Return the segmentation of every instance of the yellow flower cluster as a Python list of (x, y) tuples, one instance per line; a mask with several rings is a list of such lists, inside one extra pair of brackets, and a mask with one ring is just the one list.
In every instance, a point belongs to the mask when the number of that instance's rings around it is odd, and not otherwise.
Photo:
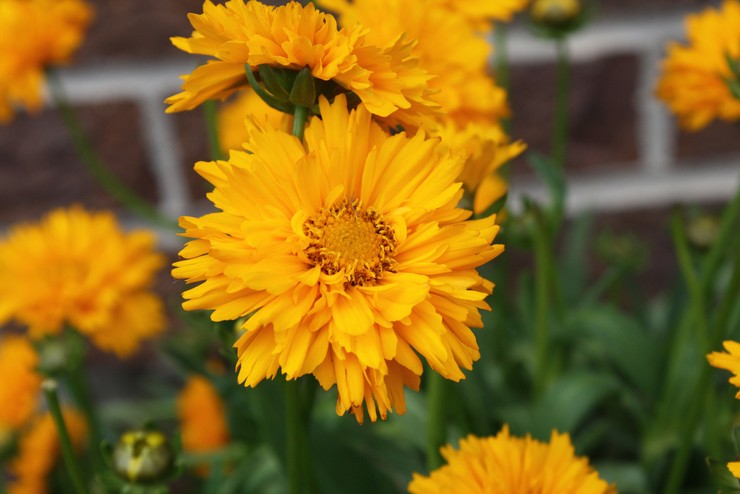
[(590, 466), (587, 458), (576, 456), (568, 434), (560, 434), (553, 430), (549, 443), (543, 443), (528, 436), (521, 438), (510, 436), (508, 425), (504, 427), (496, 436), (481, 438), (470, 435), (460, 441), (460, 447), (458, 451), (448, 445), (442, 448), (441, 452), (447, 463), (426, 477), (415, 473), (409, 487), (410, 494), (609, 494), (616, 494), (616, 488), (600, 478), (597, 472)]
[(181, 252), (172, 276), (200, 284), (184, 293), (186, 310), (211, 309), (213, 321), (233, 320), (250, 314), (237, 345), (239, 381), (250, 387), (282, 371), (288, 380), (312, 373), (325, 389), (338, 386), (337, 413), (352, 411), (361, 422), (364, 403), (373, 422), (393, 409), (405, 411), (404, 386), (418, 389), (423, 367), (420, 354), (433, 369), (449, 379), (460, 380), (480, 355), (472, 327), (482, 327), (479, 309), (489, 309), (484, 300), (494, 285), (477, 274), (476, 268), (500, 254), (504, 246), (491, 244), (498, 230), (494, 216), (469, 222), (470, 212), (456, 208), (462, 195), (461, 184), (455, 181), (462, 171), (463, 156), (443, 152), (437, 139), (427, 139), (423, 133), (388, 135), (363, 104), (350, 112), (343, 94), (331, 104), (322, 97), (319, 117), (312, 118), (305, 132), (305, 142), (267, 125), (252, 132), (243, 152), (233, 150), (228, 161), (196, 163), (196, 171), (215, 187), (209, 197), (220, 211), (200, 218), (180, 218), (187, 237), (193, 238)]
[(410, 2), (398, 0), (320, 0), (320, 4), (339, 13), (341, 22), (350, 26), (361, 25), (369, 30), (368, 39), (377, 44), (387, 43), (405, 33), (416, 41), (412, 54), (420, 58), (420, 65), (434, 77), (429, 84), (437, 91), (432, 97), (444, 110), (432, 123), (427, 122), (426, 129), (431, 135), (440, 136), (450, 149), (468, 155), (463, 174), (458, 178), (465, 182), (466, 188), (475, 193), (475, 213), (481, 213), (506, 192), (507, 184), (495, 171), (503, 164), (523, 152), (526, 147), (520, 142), (510, 143), (507, 135), (502, 131), (498, 122), (509, 115), (506, 91), (494, 84), (488, 72), (491, 48), (487, 40), (491, 31), (490, 24), (469, 21), (476, 16), (498, 19), (508, 19), (518, 9), (524, 8), (527, 2), (452, 2), (448, 0), (421, 0)]
[(247, 85), (245, 64), (255, 67), (263, 64), (300, 70), (308, 66), (313, 77), (323, 81), (332, 81), (345, 90), (355, 93), (373, 114), (411, 125), (419, 125), (423, 116), (432, 114), (437, 108), (430, 99), (429, 75), (418, 67), (418, 60), (411, 56), (413, 41), (400, 37), (380, 45), (369, 43), (367, 31), (359, 27), (339, 29), (333, 17), (319, 11), (310, 3), (304, 7), (295, 1), (280, 7), (267, 6), (257, 1), (230, 0), (221, 6), (206, 0), (202, 14), (190, 14), (189, 19), (195, 30), (190, 38), (172, 38), (173, 44), (184, 51), (214, 57), (184, 78), (183, 91), (167, 99), (168, 112), (192, 109), (207, 99), (224, 98)]
[(0, 0), (0, 123), (9, 121), (13, 117), (15, 107), (22, 106), (31, 111), (37, 111), (42, 106), (42, 89), (45, 67), (66, 63), (82, 41), (83, 34), (91, 18), (91, 10), (87, 3), (82, 0)]
[(98, 347), (124, 357), (131, 355), (143, 340), (154, 336), (163, 330), (165, 321), (162, 301), (151, 291), (154, 273), (164, 264), (164, 257), (154, 251), (154, 235), (147, 231), (125, 233), (120, 230), (112, 213), (106, 212), (91, 213), (79, 207), (53, 210), (38, 224), (20, 224), (11, 228), (6, 239), (0, 241), (0, 324), (13, 320), (27, 327), (32, 338), (58, 333), (68, 324), (88, 337)]
[(672, 42), (668, 47), (668, 54), (662, 65), (663, 72), (657, 87), (657, 94), (677, 116), (682, 127), (691, 131), (700, 130), (717, 118), (731, 122), (740, 120), (740, 95), (733, 93), (730, 86), (734, 84), (740, 92), (740, 0), (725, 0), (720, 9), (710, 8), (699, 14), (691, 15), (687, 17), (688, 46)]

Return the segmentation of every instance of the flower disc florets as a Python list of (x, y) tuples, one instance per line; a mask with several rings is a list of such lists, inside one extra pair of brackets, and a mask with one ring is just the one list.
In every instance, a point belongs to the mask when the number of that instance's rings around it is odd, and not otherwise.
[(397, 243), (393, 229), (378, 212), (371, 208), (363, 208), (360, 200), (345, 199), (328, 208), (321, 208), (318, 213), (307, 219), (303, 226), (304, 233), (311, 240), (304, 252), (310, 261), (321, 268), (322, 272), (328, 275), (333, 275), (340, 272), (344, 273), (346, 286), (371, 285), (382, 276), (385, 271), (394, 272), (394, 255)]

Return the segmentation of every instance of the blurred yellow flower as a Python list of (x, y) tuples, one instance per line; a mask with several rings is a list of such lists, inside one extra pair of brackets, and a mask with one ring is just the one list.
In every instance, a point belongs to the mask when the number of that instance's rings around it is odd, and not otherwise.
[(37, 224), (27, 223), (14, 226), (0, 243), (0, 325), (12, 319), (28, 327), (31, 338), (60, 332), (66, 324), (88, 336), (95, 345), (104, 350), (111, 351), (123, 358), (137, 350), (141, 340), (154, 336), (164, 329), (165, 321), (163, 303), (151, 289), (154, 275), (164, 262), (164, 257), (154, 250), (155, 236), (147, 231), (123, 233), (111, 212), (88, 212), (80, 207), (53, 210)]
[(239, 93), (235, 99), (226, 103), (218, 111), (218, 124), (219, 140), (221, 148), (226, 151), (233, 149), (241, 149), (243, 143), (247, 141), (252, 122), (255, 118), (259, 122), (268, 121), (271, 126), (289, 131), (293, 122), (286, 114), (267, 105), (250, 87)]
[(6, 376), (0, 383), (0, 432), (5, 431), (16, 430), (25, 424), (36, 411), (42, 378), (36, 371), (38, 363), (38, 356), (28, 340), (19, 336), (6, 336), (0, 342), (0, 376)]
[(554, 27), (560, 26), (574, 20), (581, 12), (581, 4), (580, 0), (534, 0), (530, 12), (531, 17), (536, 21), (544, 25)]
[(7, 122), (12, 118), (16, 107), (22, 106), (31, 111), (36, 111), (42, 106), (42, 89), (44, 78), (44, 69), (49, 66), (66, 63), (82, 41), (84, 32), (92, 16), (91, 8), (83, 0), (0, 0), (0, 122)]
[[(9, 485), (7, 490), (8, 494), (21, 494), (46, 493), (46, 478), (53, 468), (60, 455), (60, 448), (57, 430), (51, 415), (47, 413), (42, 416), (36, 418), (32, 425), (20, 438), (18, 454), (11, 462), (9, 468), (9, 473), (14, 477), (14, 481)], [(84, 420), (80, 414), (70, 409), (65, 409), (62, 414), (74, 448), (80, 448), (87, 434), (87, 427)]]
[[(740, 95), (733, 96), (730, 85), (734, 85), (740, 91), (740, 10), (739, 0), (725, 0), (720, 10), (709, 8), (698, 14), (689, 15), (686, 20), (688, 36), (688, 46), (675, 43), (668, 44), (668, 54), (662, 65), (662, 74), (657, 87), (657, 94), (677, 116), (682, 127), (690, 131), (700, 130), (716, 118), (728, 121), (740, 121)], [(729, 63), (736, 65), (734, 71)]]
[(437, 152), (438, 140), (401, 133), (389, 137), (362, 105), (349, 113), (342, 95), (331, 105), (321, 98), (321, 119), (313, 117), (305, 133), (305, 146), (296, 137), (269, 128), (251, 134), (246, 152), (232, 152), (229, 162), (196, 163), (196, 171), (216, 187), (209, 197), (221, 211), (200, 218), (182, 217), (180, 223), (191, 240), (179, 254), (185, 259), (174, 264), (173, 276), (199, 285), (183, 293), (185, 310), (212, 310), (213, 321), (233, 320), (251, 314), (243, 326), (246, 331), (237, 342), (239, 382), (251, 387), (282, 370), (288, 380), (312, 373), (325, 390), (337, 384), (339, 415), (350, 409), (361, 422), (364, 402), (372, 422), (393, 410), (405, 412), (404, 385), (417, 390), (423, 368), (417, 352), (440, 374), (455, 381), (465, 378), (461, 368), (470, 369), (480, 353), (471, 327), (483, 327), (479, 310), (489, 308), (484, 300), (494, 285), (478, 275), (476, 268), (503, 252), (503, 245), (490, 245), (498, 230), (494, 217), (468, 222), (471, 212), (456, 208), (463, 192), (455, 181), (462, 169), (462, 157)]
[(496, 436), (480, 438), (471, 435), (460, 441), (460, 450), (455, 450), (449, 445), (442, 448), (440, 452), (448, 463), (430, 473), (428, 477), (416, 473), (408, 487), (410, 494), (487, 494), (491, 493), (542, 494), (614, 494), (616, 489), (600, 478), (597, 472), (590, 466), (587, 458), (576, 456), (568, 434), (559, 434), (553, 430), (549, 443), (543, 443), (528, 436), (521, 438), (511, 436), (507, 425)]
[(502, 165), (520, 154), (526, 149), (526, 145), (520, 141), (510, 143), (507, 135), (498, 125), (490, 124), (486, 125), (470, 123), (461, 129), (451, 122), (436, 128), (436, 133), (442, 140), (443, 147), (463, 154), (465, 158), (465, 164), (463, 170), (458, 179), (463, 182), (467, 190), (473, 192), (473, 209), (476, 214), (480, 214), (484, 212), (495, 202), (506, 194), (508, 186), (506, 180), (496, 172)]
[(397, 37), (381, 45), (368, 44), (366, 31), (358, 27), (340, 30), (332, 16), (319, 11), (310, 3), (304, 7), (295, 1), (279, 7), (267, 6), (257, 1), (229, 0), (223, 5), (215, 5), (209, 0), (203, 5), (203, 14), (190, 14), (189, 19), (195, 30), (190, 38), (171, 38), (174, 45), (183, 51), (215, 57), (184, 78), (183, 92), (167, 98), (168, 112), (193, 109), (207, 99), (224, 98), (246, 85), (245, 64), (255, 67), (262, 64), (299, 70), (308, 66), (314, 78), (335, 83), (346, 91), (352, 91), (364, 102), (370, 112), (381, 117), (392, 117), (393, 121), (418, 124), (420, 120), (436, 111), (436, 106), (430, 101), (429, 74), (417, 67), (419, 61), (410, 55), (413, 41)]
[(220, 397), (210, 382), (201, 376), (191, 376), (180, 393), (177, 402), (183, 449), (190, 452), (207, 452), (215, 450), (225, 445), (229, 440), (229, 433), (225, 413), (224, 405)]
[(511, 20), (515, 14), (521, 11), (527, 7), (529, 0), (467, 0), (463, 1), (457, 0), (435, 0), (452, 11), (459, 12), (467, 18), (475, 22), (489, 21), (500, 22), (507, 22)]
[[(468, 19), (456, 8), (451, 8), (452, 2), (443, 0), (417, 0), (412, 2), (401, 0), (321, 0), (319, 4), (339, 13), (342, 24), (356, 29), (358, 23), (369, 30), (367, 38), (370, 43), (382, 45), (396, 39), (404, 33), (417, 41), (411, 53), (421, 60), (420, 66), (435, 77), (428, 84), (438, 92), (432, 96), (446, 114), (462, 127), (470, 122), (489, 123), (509, 115), (506, 92), (494, 84), (488, 72), (491, 48), (486, 38), (491, 29), (483, 30), (471, 25)], [(459, 6), (466, 2), (456, 2), (454, 6)]]

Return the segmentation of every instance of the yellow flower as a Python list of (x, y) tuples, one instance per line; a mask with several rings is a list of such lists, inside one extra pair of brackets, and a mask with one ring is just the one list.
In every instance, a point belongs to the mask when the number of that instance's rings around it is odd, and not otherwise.
[(219, 395), (208, 380), (199, 376), (192, 376), (188, 380), (177, 400), (182, 436), (182, 446), (185, 451), (196, 452), (207, 452), (215, 450), (228, 443), (229, 439), (228, 427), (226, 422), (224, 405)]
[(463, 194), (455, 180), (462, 168), (462, 157), (439, 153), (437, 140), (426, 139), (422, 132), (412, 137), (402, 133), (389, 137), (362, 105), (348, 114), (345, 98), (340, 95), (331, 106), (323, 97), (320, 104), (322, 118), (313, 118), (305, 132), (306, 146), (293, 136), (271, 129), (251, 133), (246, 152), (232, 152), (229, 162), (196, 163), (196, 170), (216, 187), (209, 197), (221, 211), (200, 218), (182, 217), (181, 222), (191, 240), (181, 252), (172, 276), (201, 284), (183, 293), (185, 310), (211, 309), (213, 321), (233, 320), (251, 314), (243, 327), (247, 332), (237, 341), (239, 382), (251, 387), (282, 370), (288, 380), (312, 373), (325, 390), (338, 385), (337, 413), (351, 410), (361, 422), (364, 403), (373, 422), (393, 409), (405, 412), (404, 385), (417, 390), (423, 368), (418, 353), (440, 374), (455, 381), (465, 378), (461, 368), (470, 369), (480, 353), (471, 327), (483, 327), (478, 309), (489, 309), (484, 300), (494, 285), (477, 274), (476, 268), (503, 252), (503, 245), (490, 245), (498, 230), (494, 217), (469, 222), (470, 212), (455, 207)]
[(529, 2), (529, 0), (467, 0), (463, 1), (455, 0), (437, 0), (439, 3), (452, 11), (459, 12), (467, 18), (477, 23), (484, 21), (507, 22), (511, 20), (515, 14), (523, 10)]
[(141, 340), (154, 336), (164, 329), (165, 321), (162, 301), (150, 290), (155, 272), (164, 262), (164, 257), (153, 250), (155, 240), (152, 233), (145, 231), (126, 233), (120, 230), (112, 213), (106, 212), (90, 213), (79, 207), (53, 210), (38, 224), (20, 224), (11, 228), (7, 238), (0, 242), (0, 325), (12, 319), (28, 327), (30, 335), (35, 338), (60, 332), (66, 323), (86, 335), (100, 348), (125, 358), (137, 350)]
[(242, 145), (248, 138), (253, 119), (259, 122), (268, 121), (274, 127), (289, 131), (292, 124), (291, 119), (284, 113), (274, 109), (268, 105), (252, 90), (248, 88), (239, 94), (237, 98), (222, 106), (218, 113), (218, 127), (220, 144), (223, 150), (241, 149)]
[(450, 149), (454, 152), (461, 152), (465, 157), (465, 164), (463, 170), (458, 179), (463, 182), (467, 190), (474, 193), (473, 209), (476, 214), (480, 214), (484, 212), (495, 202), (506, 194), (508, 185), (504, 178), (496, 172), (501, 166), (520, 154), (526, 149), (526, 145), (520, 141), (510, 143), (507, 136), (500, 126), (490, 124), (486, 125), (471, 123), (461, 129), (451, 122), (437, 128), (437, 134), (441, 137), (443, 146)]
[(735, 478), (736, 478), (740, 479), (740, 462), (731, 462), (727, 464), (728, 468)]
[(318, 11), (310, 2), (305, 7), (295, 1), (279, 7), (266, 6), (257, 1), (229, 0), (223, 5), (216, 5), (207, 0), (200, 15), (190, 14), (189, 19), (195, 30), (190, 38), (172, 38), (173, 45), (184, 51), (214, 57), (191, 74), (184, 76), (183, 91), (167, 99), (169, 112), (193, 109), (207, 99), (224, 98), (246, 85), (245, 64), (255, 67), (262, 64), (298, 70), (308, 66), (314, 78), (335, 83), (346, 91), (352, 91), (363, 101), (371, 113), (397, 121), (417, 125), (426, 116), (436, 111), (436, 107), (429, 99), (428, 74), (417, 67), (418, 61), (409, 55), (414, 41), (397, 37), (381, 45), (371, 45), (366, 41), (367, 33), (359, 27), (339, 30), (333, 16)]
[[(735, 374), (729, 380), (730, 383), (739, 388), (740, 388), (740, 343), (728, 340), (723, 342), (723, 346), (728, 353), (722, 352), (713, 352), (707, 355), (708, 362), (714, 367), (727, 370)], [(740, 391), (738, 391), (736, 395), (736, 399), (740, 399)]]
[(25, 424), (36, 410), (42, 378), (36, 371), (38, 356), (29, 342), (24, 338), (17, 336), (7, 336), (0, 341), (0, 376), (12, 376), (12, 378), (3, 379), (0, 383), (0, 412), (0, 431), (17, 429)]
[(44, 77), (44, 69), (49, 66), (66, 63), (81, 42), (92, 13), (90, 7), (83, 0), (0, 0), (0, 122), (8, 122), (13, 116), (15, 107), (22, 106), (31, 111), (36, 111), (42, 106), (42, 88)]
[[(491, 29), (481, 30), (471, 25), (468, 19), (458, 11), (450, 8), (452, 1), (440, 0), (353, 0), (319, 0), (321, 5), (339, 13), (342, 25), (356, 27), (358, 23), (369, 30), (367, 37), (370, 43), (383, 45), (405, 33), (417, 42), (411, 53), (420, 59), (420, 66), (435, 77), (428, 84), (437, 91), (432, 97), (460, 127), (471, 121), (482, 123), (491, 122), (509, 115), (506, 92), (494, 84), (488, 72), (491, 48), (486, 38)], [(455, 2), (454, 5), (461, 5), (467, 2)]]
[(662, 75), (657, 87), (657, 94), (677, 116), (682, 127), (687, 130), (696, 131), (704, 127), (715, 118), (731, 121), (740, 120), (740, 100), (733, 96), (729, 84), (740, 85), (740, 77), (732, 70), (728, 61), (728, 56), (736, 65), (740, 59), (740, 3), (736, 0), (725, 0), (720, 10), (710, 8), (699, 14), (689, 15), (686, 20), (688, 35), (688, 46), (675, 43), (668, 44), (668, 54), (662, 65)]
[[(47, 413), (37, 418), (19, 440), (19, 452), (10, 464), (9, 471), (16, 480), (8, 488), (8, 494), (27, 494), (36, 492), (45, 493), (46, 478), (53, 468), (60, 455), (60, 448), (57, 430), (51, 415)], [(82, 416), (72, 410), (63, 410), (64, 421), (74, 447), (80, 448), (86, 436), (87, 428)]]
[(479, 494), (615, 494), (616, 489), (600, 478), (590, 465), (587, 458), (575, 456), (569, 435), (552, 432), (550, 442), (545, 443), (532, 439), (529, 435), (524, 438), (511, 437), (507, 425), (496, 436), (480, 438), (471, 435), (460, 441), (460, 450), (455, 450), (449, 445), (442, 448), (441, 452), (447, 463), (426, 477), (415, 473), (408, 489), (411, 494)]

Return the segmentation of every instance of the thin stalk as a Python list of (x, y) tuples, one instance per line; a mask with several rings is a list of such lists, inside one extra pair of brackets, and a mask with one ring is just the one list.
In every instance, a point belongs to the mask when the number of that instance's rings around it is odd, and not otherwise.
[(439, 451), (440, 447), (446, 443), (447, 431), (447, 383), (445, 378), (432, 370), (429, 373), (429, 386), (427, 400), (428, 417), (427, 434), (427, 443), (426, 458), (427, 468), (430, 472), (438, 468), (442, 465), (443, 461)]
[(303, 460), (306, 449), (306, 431), (301, 417), (300, 394), (299, 383), (295, 380), (286, 380), (285, 384), (286, 412), (287, 457), (286, 462), (289, 480), (289, 492), (292, 494), (303, 494), (302, 484), (305, 478), (305, 472), (304, 468), (305, 464)]
[(175, 230), (179, 229), (176, 222), (162, 215), (150, 204), (125, 185), (113, 174), (107, 169), (93, 148), (74, 110), (68, 101), (58, 74), (53, 70), (48, 70), (47, 79), (50, 93), (62, 119), (69, 132), (74, 146), (82, 162), (97, 181), (104, 189), (122, 204), (136, 214), (158, 225)]
[(721, 220), (718, 236), (711, 249), (705, 258), (701, 278), (702, 288), (707, 289), (710, 281), (714, 278), (714, 275), (721, 262), (722, 256), (733, 237), (733, 234), (737, 234), (737, 222), (740, 215), (740, 188), (738, 188), (733, 199), (727, 207)]
[(538, 221), (534, 231), (533, 239), (535, 252), (535, 342), (534, 395), (538, 397), (544, 392), (546, 386), (548, 366), (549, 327), (548, 323), (550, 311), (549, 277), (550, 251), (547, 232), (542, 222)]
[(569, 118), (570, 68), (570, 59), (565, 38), (558, 38), (556, 41), (557, 59), (557, 65), (555, 93), (555, 107), (552, 148), (552, 162), (557, 166), (562, 168), (566, 165)]
[(212, 160), (223, 160), (227, 158), (225, 153), (220, 144), (218, 123), (217, 114), (217, 102), (214, 100), (208, 100), (203, 103), (203, 109), (206, 125), (206, 129), (210, 152)]
[(309, 112), (309, 108), (299, 105), (295, 105), (294, 116), (292, 132), (298, 139), (303, 140), (304, 130), (305, 125)]
[(58, 387), (57, 382), (51, 379), (44, 380), (42, 387), (45, 395), (50, 413), (54, 421), (59, 437), (62, 454), (64, 462), (77, 494), (88, 494), (87, 486), (84, 481), (80, 468), (76, 460), (72, 444), (63, 416), (59, 402), (57, 391)]

